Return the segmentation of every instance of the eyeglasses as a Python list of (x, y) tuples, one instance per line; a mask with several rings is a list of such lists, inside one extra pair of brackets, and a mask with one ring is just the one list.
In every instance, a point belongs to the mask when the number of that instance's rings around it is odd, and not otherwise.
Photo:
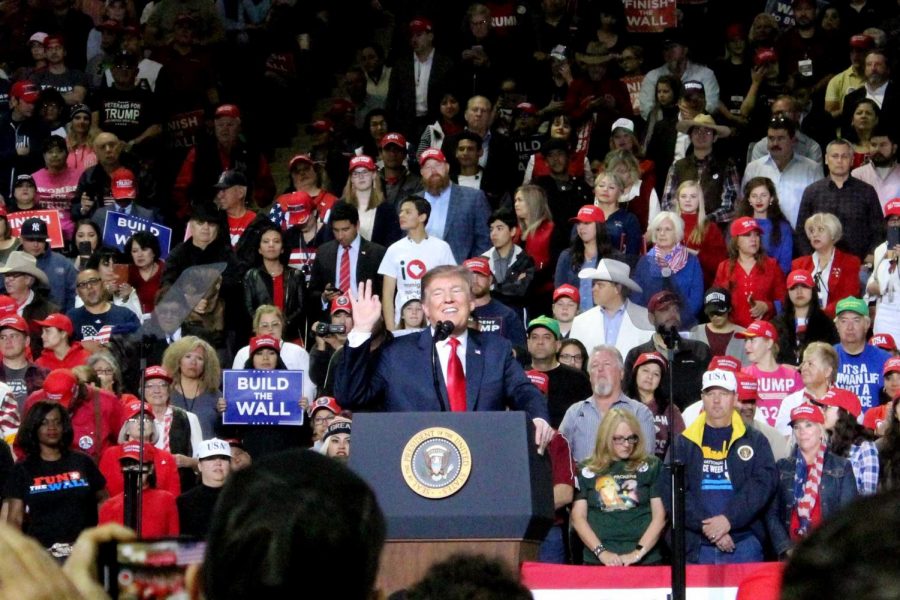
[(103, 281), (99, 278), (93, 278), (77, 283), (76, 286), (77, 289), (83, 289), (94, 286), (98, 285)]
[(112, 375), (115, 371), (111, 368), (95, 368), (94, 370), (97, 375)]
[(613, 436), (612, 439), (613, 443), (619, 445), (626, 445), (624, 444), (632, 445), (636, 445), (640, 440), (639, 436), (633, 434), (633, 435), (625, 437), (626, 436)]
[(319, 425), (326, 424), (332, 422), (335, 418), (334, 414), (333, 416), (325, 417), (317, 417), (313, 418), (314, 424)]
[(168, 384), (164, 383), (158, 383), (154, 384), (145, 384), (144, 388), (147, 390), (164, 390), (168, 389)]
[(16, 279), (24, 276), (27, 274), (22, 273), (12, 272), (5, 274), (5, 279)]
[(573, 354), (561, 353), (558, 357), (561, 362), (566, 361), (571, 361), (573, 362), (579, 360), (583, 360), (583, 357), (579, 354)]

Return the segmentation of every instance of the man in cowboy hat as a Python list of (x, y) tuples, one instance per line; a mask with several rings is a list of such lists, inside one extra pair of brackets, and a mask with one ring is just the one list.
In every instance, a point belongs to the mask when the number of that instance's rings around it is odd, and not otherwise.
[[(727, 137), (730, 133), (730, 128), (718, 125), (709, 114), (701, 114), (692, 119), (679, 121), (676, 126), (679, 132), (688, 134), (691, 144), (691, 150), (685, 157), (674, 162), (669, 170), (661, 200), (662, 210), (673, 210), (677, 202), (676, 191), (682, 182), (690, 180), (699, 181), (704, 194), (704, 205), (707, 218), (717, 222), (726, 222), (730, 220), (740, 189), (740, 178), (734, 161), (727, 156), (717, 155), (714, 151), (714, 143), (717, 139)], [(685, 95), (690, 86), (702, 88), (702, 83), (694, 81), (685, 82)]]
[(34, 257), (22, 251), (13, 251), (5, 265), (0, 271), (4, 275), (3, 279), (6, 292), (21, 309), (21, 315), (29, 323), (32, 353), (35, 357), (40, 354), (43, 346), (41, 336), (41, 326), (33, 324), (36, 320), (43, 319), (59, 310), (57, 305), (47, 299), (47, 293), (49, 282), (47, 275), (38, 268)]
[(610, 259), (601, 259), (596, 268), (581, 269), (578, 277), (593, 280), (592, 289), (594, 307), (575, 317), (569, 337), (581, 341), (589, 351), (596, 346), (604, 344), (613, 345), (625, 353), (650, 339), (653, 329), (646, 309), (627, 300), (631, 292), (640, 292), (641, 288), (630, 278), (630, 268), (626, 263)]

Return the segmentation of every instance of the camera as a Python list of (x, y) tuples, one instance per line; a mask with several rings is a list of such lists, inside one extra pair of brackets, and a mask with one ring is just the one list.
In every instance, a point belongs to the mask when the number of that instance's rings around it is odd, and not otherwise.
[(323, 323), (317, 323), (314, 329), (314, 333), (319, 336), (325, 336), (337, 334), (342, 334), (346, 333), (346, 325), (338, 325)]
[(184, 573), (188, 565), (202, 563), (206, 542), (188, 538), (169, 538), (128, 542), (109, 542), (102, 544), (98, 552), (98, 567), (100, 580), (112, 599), (137, 598), (159, 600), (171, 598), (182, 598), (185, 587)]

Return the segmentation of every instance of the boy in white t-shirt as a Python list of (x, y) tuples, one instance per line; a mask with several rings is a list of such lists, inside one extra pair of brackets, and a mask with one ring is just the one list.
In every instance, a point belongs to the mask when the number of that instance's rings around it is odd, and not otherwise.
[(422, 197), (411, 196), (401, 202), (399, 208), (399, 218), (400, 228), (407, 233), (406, 237), (389, 246), (379, 267), (378, 273), (384, 276), (381, 299), (384, 319), (386, 326), (389, 330), (394, 330), (400, 318), (400, 309), (408, 299), (421, 297), (421, 279), (427, 270), (443, 265), (457, 265), (449, 245), (441, 239), (428, 236), (425, 228), (431, 212), (430, 203)]

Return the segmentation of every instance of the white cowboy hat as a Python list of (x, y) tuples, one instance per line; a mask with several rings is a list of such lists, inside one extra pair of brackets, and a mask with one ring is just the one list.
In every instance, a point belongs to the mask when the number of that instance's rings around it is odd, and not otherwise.
[(579, 271), (578, 278), (588, 279), (601, 280), (623, 285), (629, 289), (638, 293), (642, 293), (642, 288), (634, 281), (630, 277), (630, 267), (625, 263), (611, 259), (601, 259), (596, 268), (586, 268)]

